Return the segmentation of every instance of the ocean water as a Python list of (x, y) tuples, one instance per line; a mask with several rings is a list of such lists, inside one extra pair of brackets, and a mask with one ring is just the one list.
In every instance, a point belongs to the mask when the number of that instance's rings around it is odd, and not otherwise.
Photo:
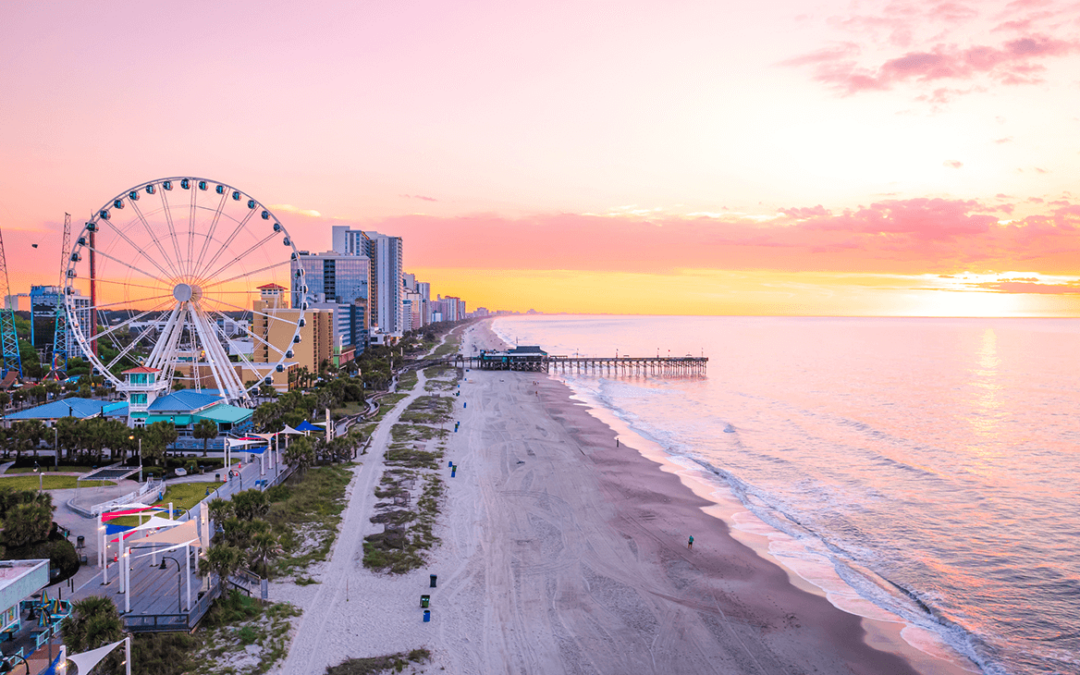
[(703, 355), (710, 359), (706, 378), (667, 378), (567, 373), (563, 379), (592, 405), (602, 406), (678, 460), (701, 467), (708, 478), (737, 497), (754, 519), (782, 532), (769, 550), (796, 572), (823, 587), (834, 604), (869, 617), (884, 610), (908, 623), (904, 638), (933, 652), (933, 641), (944, 642), (988, 674), (1080, 673), (1080, 320), (996, 319), (527, 316), (496, 318), (493, 328), (506, 341), (540, 345), (551, 354), (607, 356)]

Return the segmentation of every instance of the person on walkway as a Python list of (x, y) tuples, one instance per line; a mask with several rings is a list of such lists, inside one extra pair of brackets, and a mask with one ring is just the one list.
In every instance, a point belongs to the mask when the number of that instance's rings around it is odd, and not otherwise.
[(690, 535), (689, 537), (688, 546), (688, 550), (692, 550), (694, 539), (693, 535)]

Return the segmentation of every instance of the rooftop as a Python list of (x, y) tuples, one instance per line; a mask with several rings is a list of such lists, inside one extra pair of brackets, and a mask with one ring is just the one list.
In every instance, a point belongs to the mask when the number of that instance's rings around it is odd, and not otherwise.
[(162, 372), (158, 369), (141, 366), (135, 368), (123, 371), (122, 370), (122, 374), (146, 374), (157, 373)]
[[(10, 420), (49, 419), (57, 419), (63, 417), (72, 417), (83, 419), (100, 415), (113, 415), (126, 414), (126, 408), (127, 404), (75, 397), (57, 400), (31, 408), (8, 414), (6, 418)], [(121, 414), (120, 408), (125, 409)]]
[(170, 394), (155, 399), (147, 409), (153, 413), (190, 413), (202, 410), (223, 401), (218, 392), (210, 393), (188, 389), (176, 391)]

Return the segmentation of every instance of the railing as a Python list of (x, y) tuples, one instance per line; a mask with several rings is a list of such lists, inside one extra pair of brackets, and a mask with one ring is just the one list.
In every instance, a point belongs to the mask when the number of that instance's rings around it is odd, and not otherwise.
[(160, 490), (163, 485), (163, 480), (150, 477), (139, 489), (123, 496), (109, 501), (94, 505), (89, 508), (89, 512), (94, 516), (98, 515), (112, 507), (128, 504), (139, 499), (149, 493), (156, 490)]
[(221, 585), (219, 580), (185, 613), (133, 615), (123, 615), (124, 628), (132, 632), (158, 632), (188, 630), (192, 628), (209, 610), (211, 603), (220, 595)]

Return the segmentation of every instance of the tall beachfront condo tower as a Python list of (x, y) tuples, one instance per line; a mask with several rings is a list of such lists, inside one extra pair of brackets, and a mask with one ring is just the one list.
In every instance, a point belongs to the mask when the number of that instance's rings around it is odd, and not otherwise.
[[(333, 251), (315, 254), (301, 250), (292, 264), (292, 306), (299, 306), (300, 286), (306, 283), (311, 301), (315, 306), (337, 305), (338, 322), (348, 321), (348, 330), (338, 330), (346, 345), (357, 345), (363, 351), (371, 324), (370, 301), (372, 296), (370, 262), (365, 254), (346, 254)], [(305, 272), (302, 278), (297, 276), (298, 268)]]
[(334, 252), (345, 255), (365, 255), (370, 261), (370, 282), (369, 309), (372, 325), (386, 334), (404, 331), (403, 308), (403, 243), (401, 238), (385, 235), (372, 231), (353, 230), (345, 226), (334, 226), (332, 232)]

